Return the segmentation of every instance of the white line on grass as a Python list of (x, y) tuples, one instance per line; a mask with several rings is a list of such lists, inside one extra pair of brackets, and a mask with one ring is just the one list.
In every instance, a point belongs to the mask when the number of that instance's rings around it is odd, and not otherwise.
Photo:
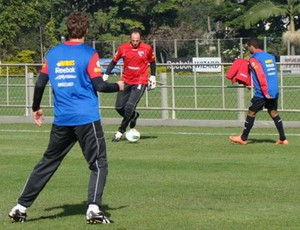
[[(155, 134), (170, 135), (199, 135), (197, 136), (206, 135), (212, 136), (216, 135), (220, 136), (229, 135), (237, 135), (239, 134), (227, 133), (212, 133), (198, 132), (200, 133), (194, 132), (155, 132)], [(49, 130), (14, 130), (0, 129), (0, 132), (11, 132), (36, 133), (48, 133), (51, 131)], [(259, 136), (276, 136), (279, 134), (275, 133), (251, 133), (251, 137), (252, 135)], [(288, 133), (287, 136), (300, 136), (300, 134), (294, 133)], [(113, 132), (105, 131), (105, 133), (115, 133)], [(150, 133), (144, 132), (141, 133), (145, 134), (149, 134)], [(150, 132), (151, 134), (153, 133), (151, 132)]]
[(44, 133), (48, 132), (46, 133), (50, 132), (50, 130), (46, 131), (47, 130), (12, 130), (8, 129), (10, 130), (0, 129), (0, 132), (17, 132), (32, 133), (38, 133), (42, 132)]
[[(212, 136), (216, 135), (220, 136), (227, 135), (238, 135), (240, 134), (224, 133), (196, 133), (180, 132), (157, 132), (157, 134), (175, 135), (207, 135)], [(268, 133), (251, 133), (251, 135), (262, 136), (276, 136), (279, 134), (275, 133), (272, 134)], [(287, 136), (300, 136), (300, 134), (287, 134)]]

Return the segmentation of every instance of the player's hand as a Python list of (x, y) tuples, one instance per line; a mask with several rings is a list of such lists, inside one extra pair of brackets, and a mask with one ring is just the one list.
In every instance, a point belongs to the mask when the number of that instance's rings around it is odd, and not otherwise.
[(38, 110), (33, 112), (33, 118), (36, 124), (40, 127), (42, 126), (44, 119), (44, 117), (43, 110), (41, 109)]
[(108, 74), (104, 74), (102, 77), (104, 81), (107, 81), (109, 77), (109, 75)]
[(268, 99), (272, 99), (272, 98), (268, 93), (265, 97)]
[(124, 82), (122, 81), (117, 81), (119, 82), (115, 82), (119, 85), (119, 91), (123, 91), (124, 89)]
[(150, 90), (157, 88), (156, 87), (156, 76), (152, 75), (151, 75), (148, 81), (148, 85), (147, 89)]

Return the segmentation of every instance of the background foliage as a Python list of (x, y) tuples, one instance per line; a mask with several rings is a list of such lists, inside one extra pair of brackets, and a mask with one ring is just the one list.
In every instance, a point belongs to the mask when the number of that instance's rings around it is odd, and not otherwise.
[[(272, 38), (281, 37), (289, 28), (291, 18), (286, 15), (273, 14), (266, 8), (261, 8), (263, 14), (269, 16), (262, 18), (257, 16), (257, 6), (266, 2), (272, 3), (277, 8), (288, 6), (293, 10), (293, 18), (298, 20), (300, 4), (298, 0), (274, 0), (270, 1), (260, 0), (142, 0), (70, 0), (44, 0), (0, 0), (0, 62), (19, 61), (16, 56), (24, 50), (30, 50), (34, 52), (33, 58), (25, 61), (30, 62), (41, 62), (43, 55), (51, 47), (61, 42), (61, 38), (66, 35), (65, 20), (71, 11), (84, 11), (90, 16), (91, 26), (87, 40), (101, 41), (122, 40), (127, 39), (129, 30), (134, 27), (140, 27), (143, 31), (145, 39), (165, 40), (170, 39), (193, 39), (197, 38), (210, 40), (216, 38), (225, 39), (254, 36), (266, 36)], [(295, 31), (299, 28), (299, 21), (295, 19)]]

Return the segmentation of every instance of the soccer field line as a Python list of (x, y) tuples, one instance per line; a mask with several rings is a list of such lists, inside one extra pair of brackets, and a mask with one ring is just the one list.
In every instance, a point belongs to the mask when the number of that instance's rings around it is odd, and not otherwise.
[[(193, 135), (202, 136), (206, 135), (211, 136), (217, 136), (236, 135), (240, 135), (237, 133), (227, 133), (209, 132), (155, 132), (155, 134), (168, 135)], [(4, 132), (27, 133), (50, 133), (50, 130), (18, 130), (4, 129), (0, 129), (0, 132)], [(257, 133), (253, 132), (252, 134), (251, 132), (251, 136), (278, 136), (278, 133)], [(300, 133), (288, 133), (285, 135), (290, 136), (300, 136)], [(153, 132), (144, 132), (143, 130), (142, 135), (147, 134), (145, 135), (153, 134)], [(116, 132), (106, 131), (105, 130), (105, 134), (112, 134)]]
[[(203, 135), (213, 136), (218, 135), (216, 136), (233, 135), (241, 135), (238, 133), (208, 133), (202, 132), (198, 133), (192, 132), (194, 133), (184, 132), (158, 132), (158, 134), (173, 135), (194, 135), (205, 136)], [(257, 133), (253, 132), (252, 134), (251, 132), (251, 136), (278, 136), (278, 133)], [(300, 136), (300, 134), (295, 133), (291, 134), (288, 133), (287, 136)]]

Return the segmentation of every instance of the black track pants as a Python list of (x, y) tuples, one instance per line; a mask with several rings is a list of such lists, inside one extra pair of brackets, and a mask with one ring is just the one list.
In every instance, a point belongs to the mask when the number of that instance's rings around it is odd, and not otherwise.
[(120, 91), (118, 92), (116, 101), (115, 106), (116, 111), (123, 117), (119, 130), (120, 132), (124, 133), (130, 122), (134, 116), (134, 113), (138, 103), (143, 95), (147, 86), (148, 85), (141, 85), (143, 84), (135, 85), (125, 84), (125, 88), (124, 91)]
[[(68, 127), (52, 125), (49, 143), (48, 147), (45, 152), (42, 159), (36, 165), (26, 183), (22, 193), (18, 201), (18, 203), (26, 207), (30, 207), (55, 172), (66, 155), (78, 140), (82, 151), (91, 171), (88, 192), (88, 204), (97, 204), (100, 208), (102, 204), (102, 196), (106, 181), (107, 173), (107, 163), (106, 144), (102, 127), (100, 120), (92, 123), (84, 125)], [(78, 181), (73, 181), (73, 183), (70, 187), (70, 189), (75, 189), (78, 185)]]

